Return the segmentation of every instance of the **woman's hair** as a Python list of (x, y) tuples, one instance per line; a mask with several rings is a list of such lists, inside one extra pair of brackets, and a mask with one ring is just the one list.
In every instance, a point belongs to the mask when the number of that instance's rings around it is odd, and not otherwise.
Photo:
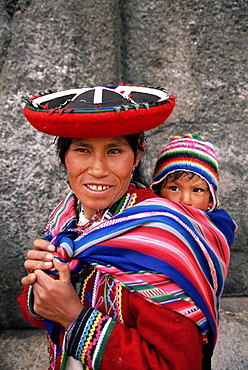
[(66, 153), (68, 150), (72, 141), (72, 138), (57, 137), (57, 147), (58, 155), (62, 165), (65, 165), (65, 157)]
[[(65, 157), (66, 153), (68, 150), (72, 141), (72, 138), (70, 138), (58, 137), (57, 141), (57, 145), (58, 155), (62, 164), (65, 165)], [(126, 135), (124, 136), (129, 144), (134, 154), (134, 159), (136, 159), (138, 149), (144, 152), (144, 148), (140, 145), (140, 138), (141, 134), (139, 133), (135, 133), (137, 134), (132, 134)], [(148, 184), (143, 174), (141, 161), (140, 161), (137, 167), (136, 167), (132, 177), (132, 181), (141, 183), (143, 185), (147, 187), (148, 187)]]

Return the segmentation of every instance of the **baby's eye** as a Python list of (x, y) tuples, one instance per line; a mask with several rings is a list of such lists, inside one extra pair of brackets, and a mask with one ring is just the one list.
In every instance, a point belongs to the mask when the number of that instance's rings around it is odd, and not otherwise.
[(193, 192), (199, 193), (204, 191), (204, 189), (200, 188), (195, 188), (194, 187)]
[(180, 190), (179, 187), (178, 187), (174, 185), (172, 187), (171, 185), (169, 189), (173, 191), (179, 191)]

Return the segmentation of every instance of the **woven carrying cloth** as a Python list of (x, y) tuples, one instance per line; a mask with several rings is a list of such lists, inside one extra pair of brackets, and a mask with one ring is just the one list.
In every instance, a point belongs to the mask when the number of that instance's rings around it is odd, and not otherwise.
[(46, 94), (39, 96), (34, 96), (30, 99), (22, 99), (27, 104), (24, 108), (24, 114), (28, 121), (38, 130), (44, 133), (56, 136), (75, 138), (95, 138), (119, 136), (141, 132), (154, 128), (162, 124), (171, 114), (175, 104), (175, 97), (161, 88), (150, 88), (142, 86), (122, 85), (114, 86), (95, 86), (69, 90)]
[[(230, 247), (232, 243), (236, 226), (232, 219), (224, 210), (220, 209), (213, 213), (208, 213), (170, 201), (160, 198), (154, 198), (143, 201), (108, 220), (103, 222), (80, 237), (75, 227), (76, 213), (75, 209), (76, 199), (72, 192), (55, 210), (51, 215), (48, 226), (48, 240), (52, 241), (58, 249), (58, 254), (65, 256), (67, 260), (73, 259), (74, 264), (70, 266), (73, 274), (73, 269), (78, 269), (78, 262), (90, 264), (102, 272), (111, 276), (122, 283), (126, 288), (155, 304), (163, 305), (192, 319), (199, 327), (203, 336), (209, 328), (213, 331), (215, 344), (217, 334), (219, 299), (222, 293), (228, 267), (230, 255)], [(168, 277), (181, 287), (192, 300), (192, 312), (184, 310), (183, 299), (167, 291), (163, 279), (168, 281)], [(202, 311), (204, 318), (200, 315)]]

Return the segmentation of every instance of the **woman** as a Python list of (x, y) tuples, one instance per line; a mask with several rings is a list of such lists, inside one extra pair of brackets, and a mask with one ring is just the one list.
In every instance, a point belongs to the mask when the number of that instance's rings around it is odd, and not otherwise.
[(48, 219), (46, 240), (36, 240), (25, 264), (28, 274), (22, 280), (24, 290), (19, 300), (24, 317), (37, 326), (48, 329), (50, 346), (49, 369), (113, 369), (202, 369), (202, 348), (211, 350), (216, 338), (218, 314), (218, 300), (221, 294), (229, 260), (229, 247), (232, 243), (235, 225), (229, 216), (222, 210), (212, 219), (203, 212), (155, 197), (151, 190), (139, 185), (139, 166), (145, 144), (142, 128), (149, 129), (162, 123), (172, 111), (174, 98), (162, 90), (130, 86), (106, 87), (89, 88), (79, 92), (72, 90), (66, 92), (39, 97), (28, 103), (24, 112), (29, 121), (38, 129), (49, 134), (71, 137), (57, 139), (60, 158), (67, 171), (71, 192), (55, 209)]

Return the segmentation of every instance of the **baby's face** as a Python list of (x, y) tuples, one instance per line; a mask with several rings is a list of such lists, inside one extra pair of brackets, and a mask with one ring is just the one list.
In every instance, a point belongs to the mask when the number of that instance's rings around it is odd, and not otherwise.
[(161, 188), (160, 193), (161, 197), (186, 205), (205, 211), (207, 211), (210, 203), (211, 195), (207, 182), (203, 179), (197, 175), (195, 175), (191, 179), (188, 173), (183, 173), (181, 177), (175, 180), (172, 174), (169, 174), (165, 180)]

